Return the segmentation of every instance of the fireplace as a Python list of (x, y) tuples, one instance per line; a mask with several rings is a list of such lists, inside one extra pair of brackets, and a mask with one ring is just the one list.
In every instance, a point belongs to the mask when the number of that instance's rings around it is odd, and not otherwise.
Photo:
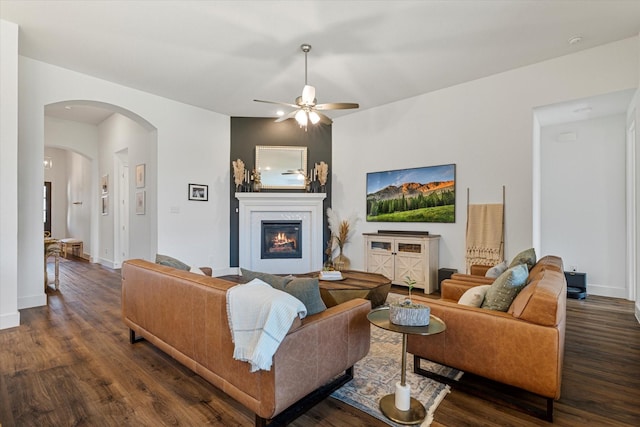
[(302, 258), (302, 244), (301, 240), (302, 236), (301, 230), (302, 226), (302, 221), (263, 221), (261, 223), (262, 246), (261, 244), (261, 259), (289, 259)]
[[(239, 267), (250, 270), (276, 274), (299, 274), (322, 270), (324, 245), (323, 230), (323, 204), (326, 194), (322, 193), (302, 193), (248, 192), (235, 194), (239, 202), (238, 222), (239, 226)], [(263, 244), (264, 240), (262, 228), (263, 222), (280, 223), (298, 223), (299, 231), (296, 243), (301, 255), (296, 258), (263, 258)]]

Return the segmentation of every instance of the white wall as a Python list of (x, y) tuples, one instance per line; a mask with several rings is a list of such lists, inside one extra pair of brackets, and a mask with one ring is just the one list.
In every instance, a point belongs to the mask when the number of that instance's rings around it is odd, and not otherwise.
[(83, 256), (87, 255), (91, 258), (91, 248), (92, 244), (91, 233), (91, 222), (92, 218), (91, 201), (93, 194), (91, 186), (92, 180), (92, 164), (94, 163), (82, 155), (71, 151), (67, 151), (68, 178), (67, 191), (67, 213), (66, 222), (67, 232), (65, 237), (80, 239), (83, 243)]
[(506, 185), (506, 223), (505, 254), (508, 259), (533, 244), (533, 158), (532, 133), (534, 128), (533, 107), (638, 87), (638, 41), (636, 37), (506, 72), (336, 119), (333, 126), (333, 195), (332, 206), (343, 216), (354, 210), (365, 219), (366, 172), (453, 163), (457, 164), (456, 224), (392, 223), (359, 222), (354, 242), (345, 250), (355, 269), (364, 268), (364, 248), (361, 233), (385, 229), (426, 230), (443, 236), (440, 241), (440, 267), (449, 267), (464, 271), (466, 212), (466, 188), (470, 189), (472, 203), (500, 203), (502, 185)]
[[(59, 237), (72, 237), (82, 240), (85, 254), (93, 261), (93, 254), (98, 253), (97, 244), (99, 240), (97, 232), (97, 219), (92, 222), (92, 218), (96, 218), (98, 214), (98, 204), (95, 198), (96, 191), (94, 187), (98, 185), (97, 161), (98, 155), (98, 128), (94, 125), (45, 116), (44, 123), (45, 153), (50, 146), (65, 150), (67, 157), (67, 196), (68, 202), (66, 216), (66, 236)], [(82, 205), (72, 205), (78, 201), (82, 201)]]
[(18, 123), (18, 26), (5, 20), (0, 20), (0, 93), (0, 329), (18, 326), (20, 322), (17, 300), (18, 290), (18, 232)]
[(44, 155), (51, 158), (54, 166), (50, 169), (44, 169), (44, 181), (51, 181), (51, 236), (59, 239), (67, 237), (67, 232), (68, 194), (67, 190), (68, 186), (68, 173), (69, 167), (67, 163), (67, 152), (61, 149), (45, 147)]
[[(229, 117), (218, 114), (23, 57), (19, 57), (19, 180), (20, 194), (18, 209), (20, 217), (18, 225), (18, 289), (19, 309), (46, 304), (46, 297), (43, 290), (43, 271), (40, 259), (31, 255), (42, 251), (41, 200), (39, 190), (43, 182), (44, 108), (48, 104), (70, 100), (82, 100), (103, 102), (137, 114), (157, 129), (152, 137), (157, 138), (157, 173), (158, 199), (151, 202), (158, 211), (157, 223), (152, 226), (157, 232), (157, 252), (171, 254), (191, 264), (212, 266), (218, 274), (225, 274), (229, 265), (228, 232), (228, 192), (230, 176), (229, 157)], [(188, 203), (187, 188), (189, 182), (209, 185), (210, 202)]]
[[(156, 250), (155, 227), (157, 215), (157, 176), (155, 166), (157, 156), (155, 134), (123, 115), (115, 113), (98, 125), (99, 141), (99, 176), (109, 175), (109, 207), (107, 215), (99, 215), (100, 242), (98, 256), (103, 264), (113, 267), (115, 263), (114, 250), (118, 236), (115, 225), (118, 214), (117, 200), (120, 199), (117, 172), (116, 153), (126, 149), (128, 153), (129, 175), (129, 205), (131, 214), (129, 216), (129, 254), (131, 258), (153, 259)], [(135, 167), (139, 164), (145, 164), (145, 187), (140, 189), (146, 193), (146, 207), (144, 215), (135, 215)]]
[[(542, 253), (561, 254), (567, 271), (574, 266), (578, 271), (587, 273), (588, 293), (627, 299), (626, 278), (626, 193), (625, 174), (626, 119), (625, 114), (596, 119), (543, 127), (541, 134), (541, 185), (542, 189), (541, 206)], [(576, 141), (562, 141), (561, 134), (572, 133), (576, 135)]]

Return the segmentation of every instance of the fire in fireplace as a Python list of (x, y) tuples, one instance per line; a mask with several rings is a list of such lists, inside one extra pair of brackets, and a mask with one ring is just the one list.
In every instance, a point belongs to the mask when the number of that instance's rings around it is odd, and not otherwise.
[(261, 259), (286, 258), (302, 258), (301, 239), (301, 229), (302, 221), (288, 220), (284, 221), (261, 221), (262, 236)]

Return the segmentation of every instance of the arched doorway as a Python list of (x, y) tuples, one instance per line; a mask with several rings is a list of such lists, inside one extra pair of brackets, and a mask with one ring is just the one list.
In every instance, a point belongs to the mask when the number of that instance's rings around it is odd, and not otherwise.
[[(91, 160), (90, 179), (83, 182), (88, 200), (82, 202), (88, 212), (87, 216), (80, 219), (90, 222), (87, 250), (91, 261), (113, 268), (119, 268), (124, 260), (130, 257), (150, 258), (156, 252), (157, 232), (157, 212), (155, 206), (145, 205), (143, 210), (136, 208), (136, 200), (155, 201), (157, 189), (156, 181), (157, 145), (155, 128), (148, 122), (133, 112), (111, 104), (82, 100), (71, 100), (47, 105), (45, 109), (45, 147), (54, 147), (79, 153)], [(76, 184), (77, 171), (69, 169), (66, 176), (68, 188)], [(145, 170), (144, 182), (136, 181), (134, 173), (141, 168)], [(68, 206), (71, 210), (75, 201), (67, 200)]]

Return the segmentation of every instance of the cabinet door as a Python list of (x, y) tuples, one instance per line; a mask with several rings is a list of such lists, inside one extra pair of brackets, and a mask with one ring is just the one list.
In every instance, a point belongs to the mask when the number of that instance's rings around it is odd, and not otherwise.
[(396, 284), (403, 284), (407, 276), (416, 281), (415, 287), (425, 289), (425, 273), (424, 252), (425, 248), (423, 243), (418, 241), (407, 241), (398, 240), (396, 243), (395, 254), (395, 269), (394, 274)]
[(393, 279), (393, 274), (394, 270), (393, 265), (394, 261), (393, 252), (393, 242), (391, 239), (377, 238), (367, 239), (367, 271), (369, 272), (381, 274), (388, 278)]

